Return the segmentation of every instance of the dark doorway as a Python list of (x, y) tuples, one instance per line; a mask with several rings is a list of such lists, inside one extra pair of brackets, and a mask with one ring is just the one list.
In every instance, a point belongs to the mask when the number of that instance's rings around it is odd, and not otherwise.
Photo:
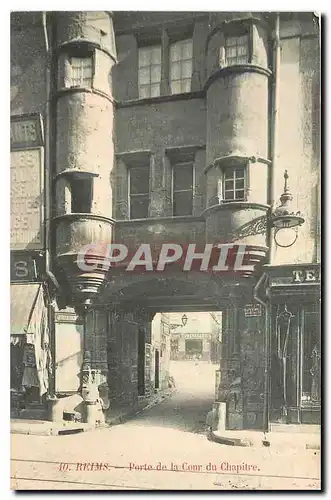
[(138, 334), (138, 395), (144, 395), (145, 393), (145, 330), (143, 329), (139, 329)]
[(159, 350), (155, 350), (155, 389), (159, 389), (159, 367), (160, 361)]

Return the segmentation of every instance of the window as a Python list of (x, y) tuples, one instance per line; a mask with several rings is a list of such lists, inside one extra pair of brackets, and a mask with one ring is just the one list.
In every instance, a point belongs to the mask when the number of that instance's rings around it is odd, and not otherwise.
[(318, 309), (306, 307), (303, 313), (302, 346), (302, 388), (301, 403), (309, 405), (320, 404), (321, 400), (321, 382), (320, 378), (321, 368), (321, 346), (320, 323), (320, 315)]
[(70, 67), (70, 75), (69, 79), (70, 87), (92, 87), (93, 65), (93, 60), (92, 56), (87, 56), (85, 57), (72, 57), (69, 59)]
[(161, 46), (153, 46), (143, 47), (139, 49), (139, 98), (141, 99), (145, 98), (156, 97), (160, 95), (161, 74)]
[(193, 163), (183, 163), (181, 164), (177, 164), (173, 169), (173, 216), (183, 216), (192, 215), (193, 209)]
[(91, 213), (92, 204), (93, 186), (93, 178), (74, 178), (71, 183), (71, 213)]
[(192, 40), (183, 40), (170, 45), (170, 81), (171, 93), (174, 94), (189, 92), (191, 89), (192, 63)]
[(231, 169), (225, 169), (223, 176), (223, 201), (245, 201), (246, 179), (246, 171), (245, 167), (238, 167)]
[(146, 166), (142, 166), (132, 167), (129, 170), (129, 192), (130, 214), (131, 219), (148, 218), (149, 198), (149, 165)]
[(240, 64), (247, 64), (249, 59), (248, 58), (248, 52), (249, 38), (247, 34), (239, 36), (229, 36), (225, 38), (225, 65), (228, 66)]

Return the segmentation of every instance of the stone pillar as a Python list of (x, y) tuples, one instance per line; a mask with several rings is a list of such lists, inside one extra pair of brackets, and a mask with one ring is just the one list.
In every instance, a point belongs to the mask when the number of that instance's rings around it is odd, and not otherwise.
[[(108, 384), (107, 380), (108, 376), (107, 353), (107, 329), (108, 331), (107, 311), (103, 309), (93, 309), (87, 311), (85, 315), (84, 348), (84, 355), (82, 369), (82, 395), (85, 401), (89, 404), (98, 404), (98, 399), (102, 409), (109, 409), (109, 403)], [(90, 411), (89, 415), (96, 413)]]

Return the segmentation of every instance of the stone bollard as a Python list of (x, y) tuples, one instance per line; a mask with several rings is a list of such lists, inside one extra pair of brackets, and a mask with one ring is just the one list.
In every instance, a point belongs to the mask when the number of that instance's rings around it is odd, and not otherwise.
[(53, 397), (48, 399), (47, 406), (47, 417), (49, 421), (54, 422), (59, 422), (63, 420), (63, 405), (61, 399), (55, 398), (57, 397)]

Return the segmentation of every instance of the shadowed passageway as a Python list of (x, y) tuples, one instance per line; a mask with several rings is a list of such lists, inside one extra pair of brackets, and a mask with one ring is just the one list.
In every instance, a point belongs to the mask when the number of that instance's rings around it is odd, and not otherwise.
[(169, 427), (180, 430), (197, 433), (202, 432), (206, 430), (206, 419), (207, 413), (211, 410), (214, 400), (215, 372), (217, 365), (200, 361), (196, 362), (192, 361), (172, 361), (170, 367), (170, 373), (174, 377), (176, 385), (176, 391), (173, 396), (156, 406), (144, 412), (131, 421), (138, 425), (148, 426)]

